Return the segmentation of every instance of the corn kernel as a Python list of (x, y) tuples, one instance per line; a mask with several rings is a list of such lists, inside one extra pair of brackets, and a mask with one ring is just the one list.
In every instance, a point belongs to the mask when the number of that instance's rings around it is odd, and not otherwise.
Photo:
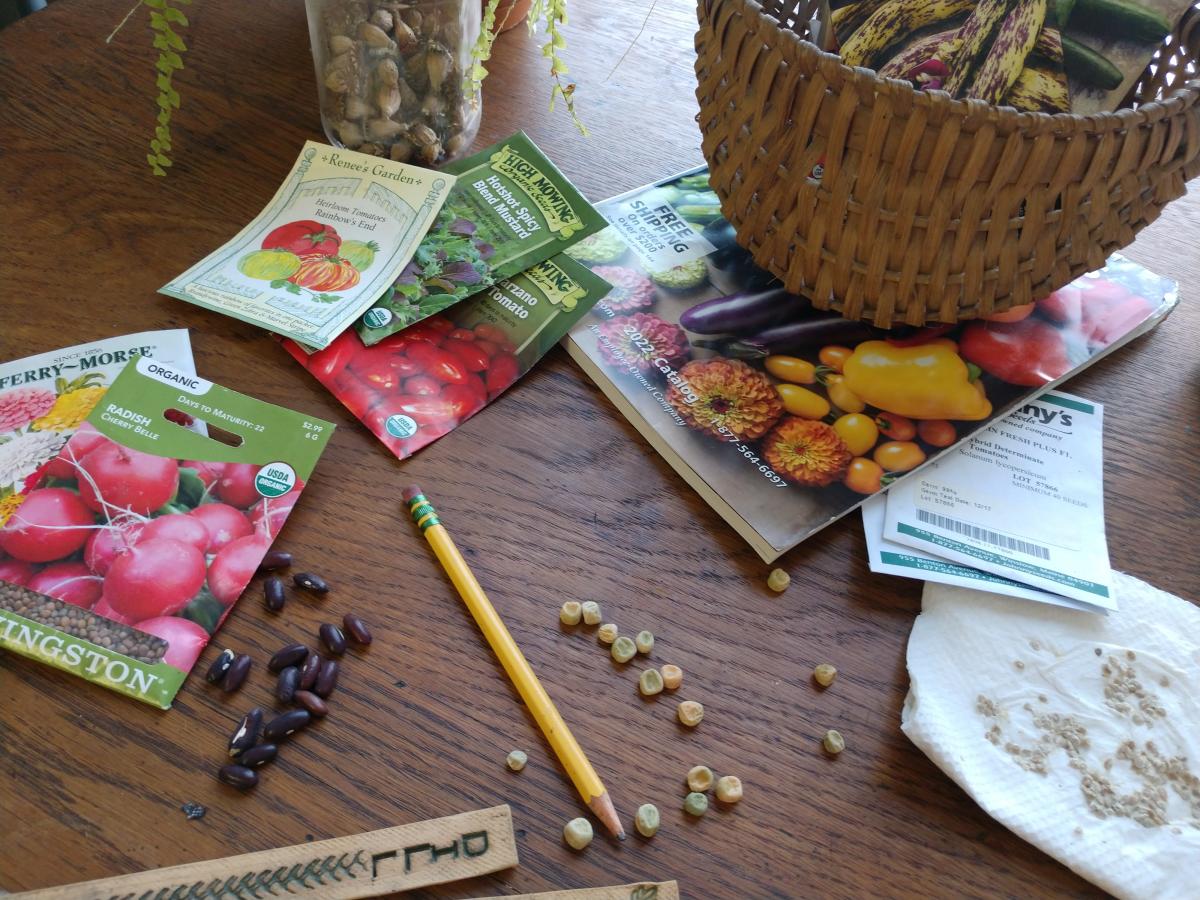
[(581, 610), (583, 622), (588, 625), (595, 625), (600, 623), (601, 619), (601, 609), (598, 603), (594, 601), (586, 601), (581, 604)]
[(657, 669), (649, 669), (642, 672), (639, 678), (639, 690), (642, 695), (647, 696), (657, 695), (663, 691), (663, 679)]
[(509, 769), (515, 772), (519, 772), (526, 766), (528, 758), (527, 754), (523, 751), (519, 750), (513, 750), (506, 756), (506, 763)]
[(652, 651), (654, 644), (654, 636), (650, 631), (644, 630), (638, 633), (634, 639), (637, 652), (644, 654), (648, 654)]
[(845, 748), (845, 742), (843, 737), (838, 731), (830, 729), (826, 732), (822, 741), (825, 750), (831, 754), (836, 755), (842, 752)]
[(619, 634), (618, 627), (615, 623), (605, 623), (600, 626), (597, 632), (597, 637), (602, 643), (611, 644), (616, 640)]
[(827, 687), (831, 685), (837, 675), (837, 671), (835, 667), (827, 663), (823, 663), (816, 666), (813, 671), (813, 677), (817, 684), (823, 687)]
[(582, 608), (580, 603), (576, 601), (569, 601), (564, 602), (560, 610), (560, 621), (566, 625), (576, 625), (580, 622), (582, 615)]
[(697, 792), (692, 792), (686, 796), (683, 807), (686, 812), (694, 816), (700, 816), (704, 815), (708, 808), (708, 798), (705, 794)]
[(564, 839), (569, 846), (577, 850), (582, 850), (590, 844), (593, 838), (593, 829), (590, 821), (581, 817), (569, 821), (564, 828)]
[(626, 636), (618, 636), (612, 644), (611, 653), (613, 659), (620, 663), (626, 663), (636, 655), (636, 646), (633, 640)]
[(786, 571), (776, 568), (769, 573), (767, 580), (767, 586), (772, 590), (776, 592), (782, 592), (790, 585), (790, 577)]
[(743, 791), (742, 783), (738, 777), (730, 775), (726, 775), (717, 780), (715, 787), (715, 795), (719, 801), (732, 804), (738, 802), (742, 799)]
[(660, 812), (654, 804), (644, 804), (638, 807), (635, 818), (635, 826), (638, 832), (645, 837), (653, 837), (660, 828)]
[(662, 666), (660, 671), (662, 676), (665, 688), (669, 690), (677, 689), (681, 685), (683, 677), (682, 669), (679, 666), (671, 664), (666, 664)]
[(708, 766), (698, 765), (689, 770), (686, 777), (687, 785), (691, 791), (703, 793), (707, 791), (713, 786), (714, 780), (714, 775), (712, 771)]
[(702, 705), (696, 701), (686, 700), (679, 703), (677, 713), (679, 721), (686, 726), (690, 727), (694, 727), (699, 724), (704, 715), (704, 710)]

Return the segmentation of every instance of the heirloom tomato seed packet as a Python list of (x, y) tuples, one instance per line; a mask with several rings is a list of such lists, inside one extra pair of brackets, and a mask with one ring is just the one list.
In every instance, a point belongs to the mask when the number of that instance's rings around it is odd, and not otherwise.
[(324, 348), (378, 299), (404, 269), (437, 216), (456, 180), (453, 175), (308, 141), (286, 179), (263, 211), (229, 242), (160, 289), (162, 293), (255, 324), (317, 349)]
[(364, 344), (370, 345), (554, 256), (605, 227), (605, 220), (525, 134), (519, 133), (445, 169), (458, 178), (436, 222), (398, 278), (355, 325)]
[(332, 432), (332, 424), (245, 396), (151, 358), (139, 357), (129, 363), (61, 451), (31, 476), (30, 488), (0, 528), (0, 648), (25, 655), (155, 706), (168, 708), (198, 656), (232, 608), (290, 514)]
[(607, 282), (567, 255), (559, 255), (498, 283), (445, 313), (433, 316), (368, 347), (353, 330), (344, 333), (326, 350), (309, 356), (293, 342), (284, 341), (285, 349), (326, 387), (401, 460), (457, 427), (492, 401), (534, 365), (556, 343), (612, 288)]

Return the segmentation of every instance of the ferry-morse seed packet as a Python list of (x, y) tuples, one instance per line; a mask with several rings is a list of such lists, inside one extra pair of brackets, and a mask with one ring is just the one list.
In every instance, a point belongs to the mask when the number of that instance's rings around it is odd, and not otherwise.
[(324, 348), (377, 300), (405, 269), (442, 207), (455, 181), (454, 175), (308, 141), (286, 179), (263, 211), (230, 241), (160, 289), (162, 293), (255, 324), (317, 349)]

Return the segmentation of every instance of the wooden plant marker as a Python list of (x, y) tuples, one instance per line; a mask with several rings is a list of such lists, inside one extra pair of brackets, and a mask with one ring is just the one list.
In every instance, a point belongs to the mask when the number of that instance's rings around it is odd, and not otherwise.
[(534, 893), (501, 897), (476, 898), (479, 900), (679, 900), (680, 896), (677, 882), (670, 881), (661, 883), (643, 882), (614, 886)]
[(275, 897), (364, 898), (459, 880), (502, 870), (519, 864), (509, 806), (502, 806), (327, 840), (16, 894), (11, 898), (44, 898), (54, 900), (240, 900)]

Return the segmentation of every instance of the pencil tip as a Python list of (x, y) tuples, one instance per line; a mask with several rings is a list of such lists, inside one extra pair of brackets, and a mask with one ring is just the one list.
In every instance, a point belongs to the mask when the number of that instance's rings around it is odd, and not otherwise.
[(402, 496), (404, 502), (408, 503), (416, 496), (420, 495), (422, 492), (419, 486), (415, 484), (411, 484), (403, 489)]
[(621, 831), (617, 836), (619, 841), (623, 842), (627, 840), (627, 836), (625, 832)]

